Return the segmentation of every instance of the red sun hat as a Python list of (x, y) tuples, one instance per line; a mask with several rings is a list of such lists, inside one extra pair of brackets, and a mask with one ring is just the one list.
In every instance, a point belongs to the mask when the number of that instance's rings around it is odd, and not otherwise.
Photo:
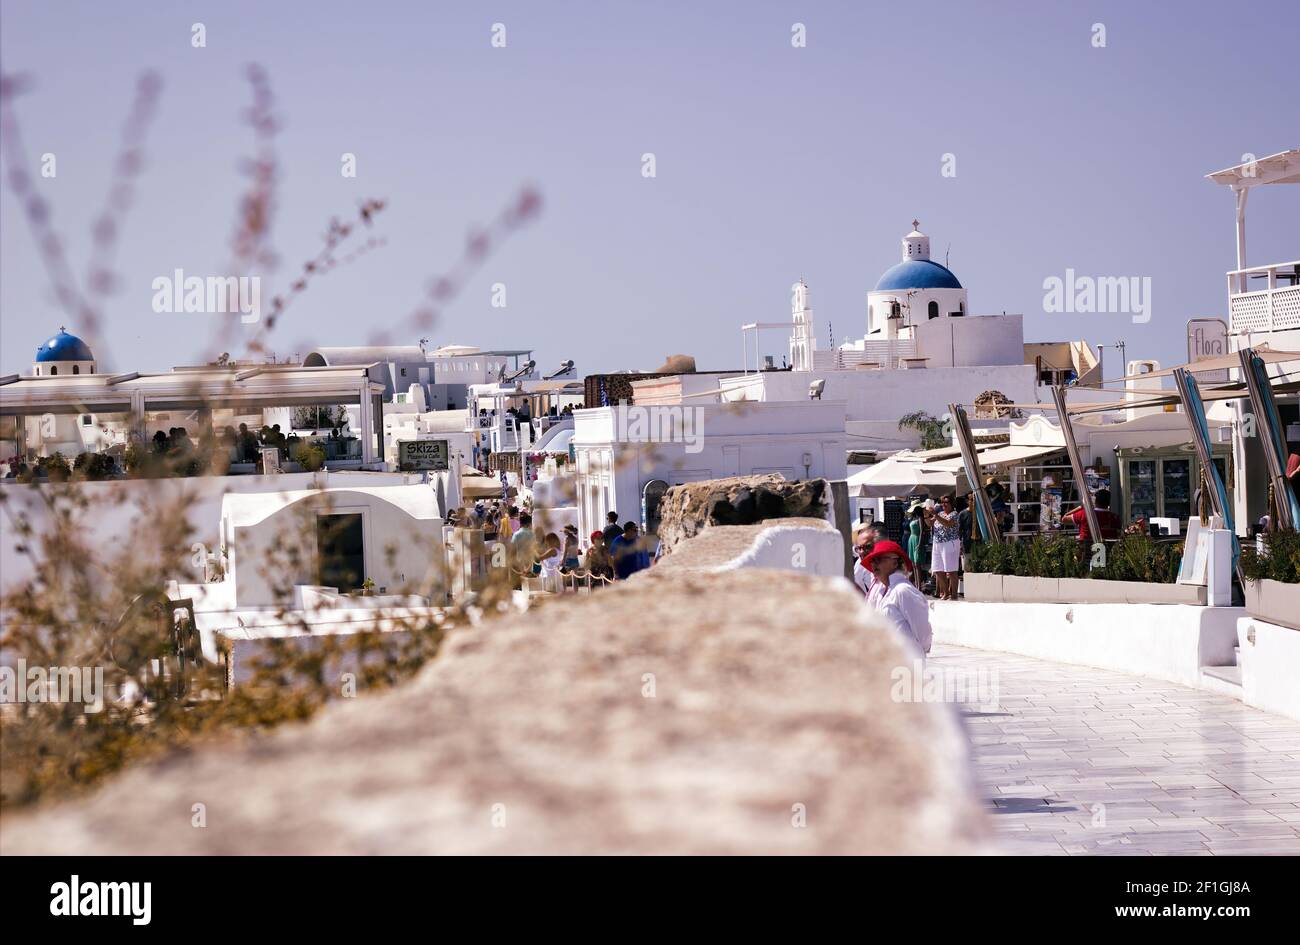
[(870, 572), (874, 560), (885, 555), (897, 555), (909, 572), (913, 570), (913, 565), (906, 551), (896, 542), (889, 540), (884, 540), (876, 543), (868, 554), (862, 558), (862, 564)]
[(598, 530), (592, 532), (590, 536), (590, 540), (594, 541), (598, 538), (603, 538), (603, 532)]

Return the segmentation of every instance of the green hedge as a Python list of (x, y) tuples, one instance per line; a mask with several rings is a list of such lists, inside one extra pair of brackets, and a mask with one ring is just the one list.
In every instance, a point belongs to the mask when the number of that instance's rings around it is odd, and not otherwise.
[(1028, 541), (997, 544), (975, 542), (965, 558), (966, 571), (1015, 576), (1055, 578), (1085, 578), (1169, 584), (1175, 583), (1182, 556), (1182, 547), (1180, 543), (1157, 542), (1145, 535), (1128, 535), (1107, 546), (1104, 566), (1090, 568), (1091, 552), (1086, 552), (1073, 535), (1039, 535)]
[(1263, 541), (1265, 551), (1261, 555), (1253, 543), (1243, 544), (1241, 560), (1244, 576), (1251, 582), (1266, 579), (1289, 583), (1300, 583), (1300, 532), (1272, 532), (1264, 534)]

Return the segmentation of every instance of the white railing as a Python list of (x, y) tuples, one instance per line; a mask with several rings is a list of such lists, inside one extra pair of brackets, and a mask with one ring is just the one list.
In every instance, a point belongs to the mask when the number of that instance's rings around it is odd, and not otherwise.
[(1232, 333), (1255, 333), (1300, 328), (1300, 261), (1282, 263), (1227, 272), (1229, 300), (1230, 325)]
[(892, 340), (866, 340), (861, 349), (838, 349), (814, 352), (814, 370), (841, 370), (863, 368), (897, 369), (905, 366), (904, 361), (918, 360), (916, 339), (897, 339)]
[(516, 419), (506, 414), (478, 415), (470, 413), (465, 425), (465, 432), (478, 432), (487, 438), (489, 447), (495, 452), (508, 452), (518, 450), (519, 443), (518, 425)]

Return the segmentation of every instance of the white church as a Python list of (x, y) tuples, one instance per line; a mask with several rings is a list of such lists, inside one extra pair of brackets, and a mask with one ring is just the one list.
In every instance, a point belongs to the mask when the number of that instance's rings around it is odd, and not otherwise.
[(967, 290), (951, 270), (931, 258), (930, 237), (914, 226), (901, 240), (901, 259), (883, 271), (868, 294), (860, 335), (827, 350), (819, 349), (809, 286), (802, 278), (793, 286), (791, 321), (745, 325), (742, 330), (788, 329), (790, 370), (764, 369), (718, 379), (719, 397), (725, 402), (786, 402), (806, 400), (816, 385), (821, 400), (843, 402), (850, 448), (886, 453), (915, 445), (915, 433), (897, 428), (901, 415), (920, 410), (940, 418), (952, 403), (973, 404), (992, 392), (1013, 403), (1034, 404), (1051, 398), (1038, 386), (1068, 375), (1081, 378), (1097, 366), (1095, 356), (1083, 345), (1068, 342), (1025, 345), (1022, 314), (972, 314)]
[(919, 230), (919, 221), (913, 220), (913, 230), (903, 237), (901, 260), (885, 271), (868, 294), (864, 334), (829, 351), (818, 351), (809, 288), (802, 279), (794, 288), (789, 356), (794, 371), (851, 370), (861, 368), (943, 368), (1026, 364), (1022, 315), (982, 315), (968, 320), (968, 293), (951, 269), (931, 259), (930, 238)]

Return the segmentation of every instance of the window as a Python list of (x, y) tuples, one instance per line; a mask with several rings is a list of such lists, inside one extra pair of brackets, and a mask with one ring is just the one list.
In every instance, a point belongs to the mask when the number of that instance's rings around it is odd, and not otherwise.
[(80, 371), (79, 369), (79, 365), (74, 365), (73, 368), (73, 374), (75, 375), (79, 375)]
[(405, 368), (401, 368), (400, 371), (400, 376), (405, 377), (407, 376), (407, 369)]
[(937, 301), (930, 301), (928, 304), (928, 318), (931, 319), (938, 317), (939, 311)]
[(52, 376), (58, 374), (58, 368), (56, 367), (52, 367), (50, 372)]
[(83, 426), (88, 426), (93, 425), (93, 415), (87, 414), (82, 416), (81, 421)]

